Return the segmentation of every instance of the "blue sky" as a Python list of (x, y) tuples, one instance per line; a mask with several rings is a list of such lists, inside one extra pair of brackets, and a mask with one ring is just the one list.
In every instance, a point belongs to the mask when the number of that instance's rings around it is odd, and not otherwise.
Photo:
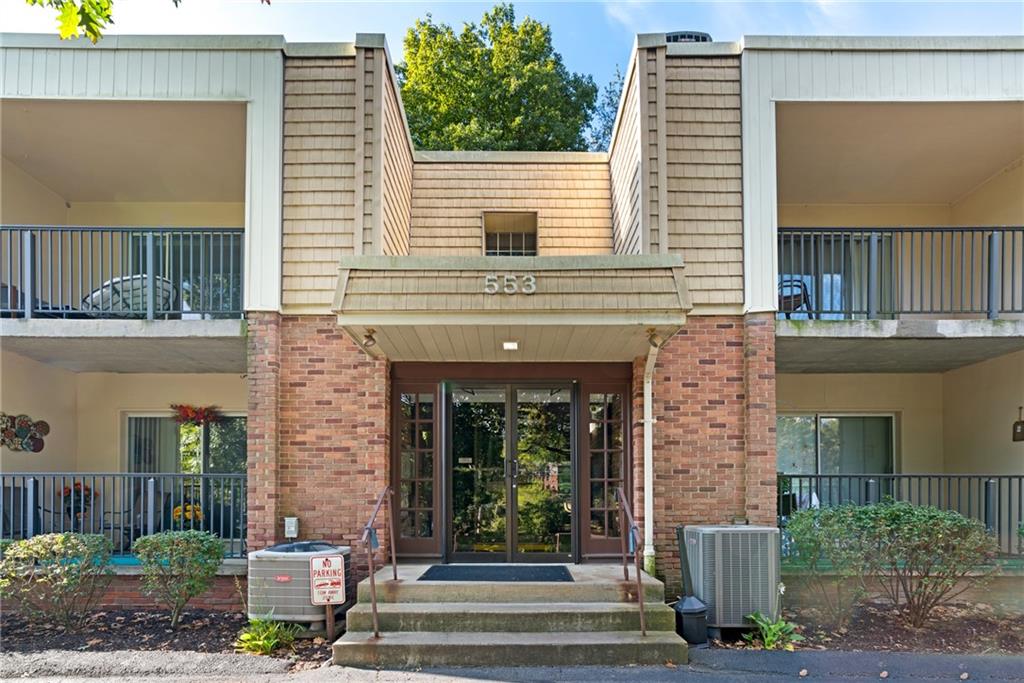
[[(991, 35), (1024, 34), (1024, 2), (849, 2), (841, 0), (809, 0), (801, 2), (652, 2), (634, 0), (599, 2), (515, 2), (517, 16), (532, 16), (552, 26), (555, 44), (570, 70), (592, 74), (599, 85), (609, 81), (616, 64), (625, 65), (635, 33), (689, 29), (707, 31), (717, 40), (735, 40), (746, 34), (872, 35)], [(114, 0), (115, 24), (107, 33), (283, 34), (290, 41), (351, 41), (356, 32), (386, 33), (393, 57), (400, 61), (402, 36), (415, 19), (430, 11), (436, 20), (455, 25), (477, 20), (492, 3), (460, 2), (350, 2), (346, 0), (272, 0), (272, 6), (261, 5), (258, 0), (184, 0), (177, 9), (170, 0)], [(39, 7), (28, 7), (23, 0), (1, 0), (0, 28), (4, 31), (54, 32), (54, 13)]]

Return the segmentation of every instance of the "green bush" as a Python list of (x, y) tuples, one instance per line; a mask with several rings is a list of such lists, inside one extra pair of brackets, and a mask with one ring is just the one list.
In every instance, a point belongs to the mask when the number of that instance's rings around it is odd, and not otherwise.
[(0, 562), (0, 597), (13, 599), (27, 613), (37, 619), (56, 622), (71, 630), (82, 627), (108, 585), (111, 572), (108, 566), (112, 547), (110, 540), (101, 535), (70, 533), (56, 533), (42, 535), (5, 544)]
[(786, 529), (792, 540), (790, 560), (800, 573), (801, 579), (816, 597), (826, 616), (836, 628), (842, 628), (849, 622), (854, 608), (866, 592), (863, 578), (867, 563), (867, 549), (863, 542), (858, 520), (860, 507), (852, 505), (801, 510), (792, 514)]
[(935, 608), (948, 603), (966, 591), (986, 581), (996, 569), (992, 561), (997, 553), (997, 542), (979, 521), (967, 518), (957, 512), (903, 502), (888, 502), (858, 508), (857, 527), (865, 545), (871, 550), (866, 554), (868, 574), (875, 577), (883, 595), (902, 611), (911, 626), (920, 627), (928, 620)]
[(224, 555), (224, 548), (220, 540), (209, 532), (191, 531), (169, 531), (138, 538), (133, 545), (132, 551), (142, 564), (143, 578), (143, 590), (171, 610), (171, 628), (177, 628), (183, 609), (192, 598), (202, 594), (210, 588)]
[(244, 627), (236, 641), (235, 646), (236, 650), (252, 654), (267, 655), (282, 647), (291, 647), (300, 629), (298, 625), (271, 620), (268, 615), (268, 618), (250, 618), (248, 625)]

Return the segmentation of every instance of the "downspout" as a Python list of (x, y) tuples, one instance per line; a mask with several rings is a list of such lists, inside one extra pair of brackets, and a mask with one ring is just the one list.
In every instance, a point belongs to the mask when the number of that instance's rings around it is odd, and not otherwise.
[(653, 451), (653, 375), (657, 357), (662, 341), (653, 329), (648, 331), (648, 338), (650, 345), (646, 360), (643, 378), (643, 461), (644, 493), (644, 568), (646, 572), (653, 575), (655, 568), (654, 527), (654, 505), (653, 482), (654, 474)]

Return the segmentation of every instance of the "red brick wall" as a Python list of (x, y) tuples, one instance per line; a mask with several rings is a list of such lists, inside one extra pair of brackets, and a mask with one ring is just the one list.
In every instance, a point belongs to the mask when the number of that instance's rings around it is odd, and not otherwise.
[[(113, 577), (110, 584), (101, 598), (98, 607), (104, 609), (162, 608), (153, 598), (144, 594), (141, 589), (141, 577), (135, 576), (118, 575)], [(242, 611), (243, 603), (236, 586), (235, 576), (217, 576), (211, 589), (190, 601), (187, 608), (229, 611)], [(245, 591), (246, 580), (244, 576), (238, 578), (242, 591)]]
[(247, 420), (247, 521), (248, 533), (247, 542), (250, 549), (257, 549), (272, 545), (279, 534), (280, 516), (278, 512), (278, 441), (281, 317), (275, 312), (248, 313), (247, 354), (248, 409)]
[[(746, 518), (752, 523), (774, 523), (775, 461), (774, 330), (769, 313), (764, 316), (694, 316), (659, 352), (654, 378), (654, 489), (656, 572), (675, 591), (681, 579), (674, 527), (680, 524), (730, 523), (736, 518)], [(643, 487), (642, 386), (644, 358), (634, 363), (634, 469), (638, 490)], [(642, 518), (642, 496), (637, 492), (637, 511)]]
[[(260, 353), (274, 345), (275, 326), (268, 324), (250, 324), (250, 411), (258, 411), (260, 421), (277, 412), (276, 441), (267, 437), (271, 429), (250, 430), (250, 472), (271, 469), (261, 453), (253, 460), (254, 439), (265, 439), (264, 448), (277, 450), (275, 477), (264, 476), (250, 482), (250, 548), (261, 548), (282, 537), (281, 517), (298, 516), (301, 539), (322, 539), (353, 547), (354, 566), (359, 577), (365, 573), (365, 554), (357, 542), (378, 495), (388, 483), (389, 458), (388, 363), (369, 357), (340, 329), (334, 316), (280, 316), (277, 331), (278, 355), (275, 359)], [(382, 553), (388, 540), (383, 512), (377, 521)], [(264, 333), (263, 341), (251, 338)]]
[(770, 312), (746, 315), (744, 328), (745, 336), (746, 418), (746, 439), (745, 488), (747, 516), (752, 524), (772, 525), (776, 524), (776, 486), (777, 482), (776, 433), (775, 338), (774, 315)]

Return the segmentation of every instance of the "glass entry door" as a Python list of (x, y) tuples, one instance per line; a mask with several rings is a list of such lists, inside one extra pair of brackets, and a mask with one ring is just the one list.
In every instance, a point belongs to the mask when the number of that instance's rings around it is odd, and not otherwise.
[(574, 561), (573, 399), (571, 385), (455, 384), (450, 388), (451, 538), (451, 559), (502, 562)]

